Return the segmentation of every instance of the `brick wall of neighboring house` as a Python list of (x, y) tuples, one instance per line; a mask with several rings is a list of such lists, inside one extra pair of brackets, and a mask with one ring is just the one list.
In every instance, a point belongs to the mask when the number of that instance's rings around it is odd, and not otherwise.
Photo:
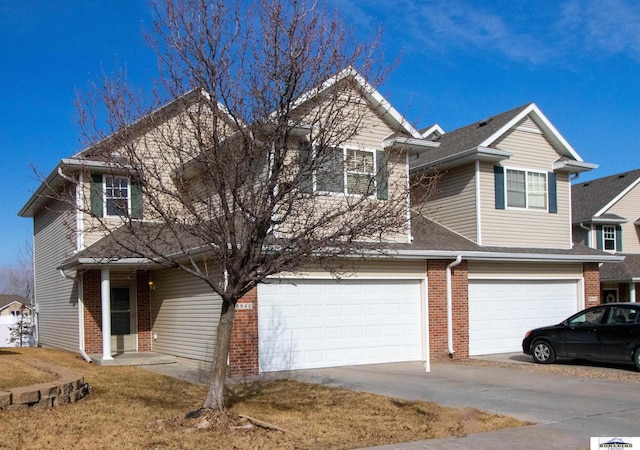
[[(235, 314), (229, 353), (229, 364), (228, 375), (232, 377), (255, 375), (259, 374), (258, 337), (258, 303), (257, 288), (254, 288), (237, 302), (243, 305), (244, 309), (238, 309)], [(249, 310), (248, 305), (251, 305)]]
[(137, 309), (137, 317), (138, 351), (141, 352), (152, 351), (151, 326), (150, 295), (149, 282), (149, 271), (136, 271), (136, 287)]
[[(428, 260), (427, 265), (429, 322), (429, 337), (431, 358), (436, 359), (449, 356), (447, 334), (447, 302), (446, 279), (446, 268), (453, 260)], [(469, 356), (469, 325), (468, 302), (468, 269), (466, 260), (452, 268), (452, 284), (453, 340), (454, 358), (464, 358)]]
[(597, 305), (601, 303), (600, 286), (600, 279), (598, 265), (597, 263), (583, 263), (583, 270), (585, 303), (585, 307), (589, 307)]
[(89, 270), (83, 273), (83, 288), (84, 320), (85, 352), (89, 354), (102, 353), (101, 292), (101, 274), (99, 270)]

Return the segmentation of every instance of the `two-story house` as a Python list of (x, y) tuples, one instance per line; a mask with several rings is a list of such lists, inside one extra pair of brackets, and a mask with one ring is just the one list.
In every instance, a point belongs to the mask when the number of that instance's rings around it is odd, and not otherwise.
[[(394, 198), (393, 186), (409, 185), (411, 174), (436, 172), (441, 181), (425, 205), (404, 204), (407, 226), (390, 237), (387, 251), (358, 260), (351, 275), (337, 280), (329, 272), (313, 264), (259, 285), (239, 302), (229, 358), (231, 375), (294, 369), (414, 360), (430, 361), (431, 357), (472, 355), (517, 351), (526, 329), (555, 322), (584, 307), (599, 303), (598, 263), (618, 261), (619, 257), (571, 243), (570, 176), (595, 167), (583, 161), (533, 103), (446, 134), (438, 125), (419, 133), (372, 87), (353, 70), (344, 74), (363, 88), (360, 103), (370, 110), (363, 129), (338, 151), (333, 173), (315, 174), (306, 195), (324, 195), (334, 206), (360, 192), (349, 192), (366, 167), (373, 201), (387, 202)], [(40, 316), (40, 344), (77, 352), (100, 363), (114, 363), (121, 352), (154, 352), (175, 357), (189, 365), (210, 365), (222, 300), (204, 283), (183, 271), (159, 266), (150, 258), (142, 258), (128, 243), (128, 227), (116, 227), (118, 210), (124, 208), (138, 221), (131, 226), (153, 228), (154, 222), (139, 188), (124, 172), (118, 176), (98, 155), (111, 144), (108, 140), (60, 162), (19, 213), (34, 220), (36, 299)], [(137, 121), (127, 132), (136, 139), (145, 139), (168, 122), (198, 101), (198, 94), (190, 93), (155, 113), (155, 119)], [(78, 207), (51, 200), (50, 191), (68, 189)], [(97, 230), (91, 225), (96, 216), (114, 217), (114, 228)], [(361, 164), (355, 172), (348, 162), (354, 151)], [(381, 162), (393, 161), (393, 170), (376, 171)], [(303, 110), (309, 98), (295, 104)], [(384, 171), (386, 180), (373, 179)], [(139, 160), (154, 161), (153, 154)]]
[(572, 190), (574, 241), (590, 247), (625, 257), (623, 262), (618, 264), (603, 263), (600, 268), (601, 296), (604, 302), (626, 301), (637, 302), (637, 289), (640, 277), (640, 169), (634, 170), (588, 181), (574, 183)]

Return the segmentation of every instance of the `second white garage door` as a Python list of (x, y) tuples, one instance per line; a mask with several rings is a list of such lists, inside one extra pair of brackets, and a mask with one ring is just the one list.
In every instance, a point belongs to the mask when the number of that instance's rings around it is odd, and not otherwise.
[(537, 280), (533, 281), (501, 280), (469, 280), (469, 355), (477, 355), (516, 352), (522, 351), (521, 342), (527, 330), (537, 327), (556, 324), (578, 311), (578, 283), (573, 280)]
[(312, 280), (296, 280), (295, 284), (280, 282), (258, 286), (260, 371), (264, 372), (310, 368), (417, 360), (422, 359), (423, 337), (420, 281), (414, 280), (362, 280), (358, 281)]

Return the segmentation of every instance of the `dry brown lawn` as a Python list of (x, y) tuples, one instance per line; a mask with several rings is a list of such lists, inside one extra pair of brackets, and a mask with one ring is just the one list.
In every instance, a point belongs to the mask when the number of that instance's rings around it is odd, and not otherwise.
[[(429, 402), (399, 400), (382, 396), (286, 380), (257, 382), (233, 386), (229, 393), (229, 416), (234, 420), (232, 425), (246, 424), (235, 420), (240, 414), (269, 422), (286, 431), (276, 431), (254, 426), (250, 429), (215, 426), (205, 429), (196, 428), (205, 419), (185, 419), (185, 413), (200, 408), (207, 386), (195, 385), (133, 367), (103, 367), (86, 363), (73, 354), (47, 349), (0, 349), (0, 373), (23, 369), (22, 359), (36, 359), (60, 366), (66, 366), (83, 373), (91, 388), (91, 394), (80, 402), (42, 411), (0, 411), (0, 448), (19, 449), (121, 449), (140, 448), (173, 449), (215, 448), (234, 449), (348, 449), (449, 436), (462, 436), (472, 433), (524, 425), (521, 421), (472, 409), (445, 408)], [(210, 423), (217, 424), (216, 417), (207, 416)]]

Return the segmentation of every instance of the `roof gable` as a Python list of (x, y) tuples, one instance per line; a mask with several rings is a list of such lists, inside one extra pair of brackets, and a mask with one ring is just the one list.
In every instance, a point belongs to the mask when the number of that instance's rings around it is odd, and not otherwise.
[(322, 94), (347, 79), (351, 79), (355, 82), (367, 103), (390, 127), (415, 139), (422, 139), (422, 136), (369, 82), (352, 67), (347, 67), (317, 87), (301, 95), (294, 103), (294, 108), (298, 108), (313, 98)]
[(494, 148), (497, 141), (506, 136), (509, 131), (516, 128), (527, 116), (533, 121), (560, 156), (554, 169), (578, 172), (595, 168), (596, 166), (585, 162), (534, 103), (529, 103), (460, 128), (444, 134), (434, 139), (441, 144), (439, 148), (424, 153), (419, 160), (413, 161), (412, 166), (413, 171), (424, 167), (443, 167), (454, 164), (467, 163), (474, 160), (482, 159), (496, 161), (507, 159), (513, 154), (506, 151)]
[(586, 222), (598, 217), (603, 217), (611, 207), (632, 189), (640, 183), (640, 169), (636, 169), (632, 171), (620, 173), (605, 177), (581, 183), (575, 183), (572, 187), (572, 210), (574, 223)]

